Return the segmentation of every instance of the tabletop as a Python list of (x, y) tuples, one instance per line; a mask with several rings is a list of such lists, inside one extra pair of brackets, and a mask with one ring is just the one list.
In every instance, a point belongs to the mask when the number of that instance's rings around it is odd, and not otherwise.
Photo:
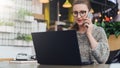
[[(77, 65), (41, 65), (36, 62), (37, 63), (16, 63), (4, 62), (0, 62), (0, 68), (115, 68), (110, 66), (112, 65), (106, 64), (100, 64), (86, 65), (81, 65), (83, 66)], [(120, 68), (119, 66), (118, 68)]]

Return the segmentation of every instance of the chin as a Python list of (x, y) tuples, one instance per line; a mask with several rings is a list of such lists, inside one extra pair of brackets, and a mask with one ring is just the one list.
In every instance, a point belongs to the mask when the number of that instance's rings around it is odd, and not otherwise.
[(76, 23), (80, 26), (84, 24), (82, 23)]

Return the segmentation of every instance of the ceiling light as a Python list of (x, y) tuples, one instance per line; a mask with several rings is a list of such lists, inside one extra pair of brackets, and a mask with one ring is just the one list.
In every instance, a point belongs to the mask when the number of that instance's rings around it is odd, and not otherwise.
[(41, 4), (42, 3), (49, 3), (49, 0), (39, 0)]
[(66, 0), (64, 4), (63, 5), (64, 8), (68, 8), (72, 7), (71, 3), (67, 0)]

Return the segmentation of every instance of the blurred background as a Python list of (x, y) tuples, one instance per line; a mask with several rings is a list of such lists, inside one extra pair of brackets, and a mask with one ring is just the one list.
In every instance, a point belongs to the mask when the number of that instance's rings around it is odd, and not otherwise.
[[(51, 31), (68, 30), (68, 29), (74, 22), (73, 16), (72, 13), (72, 4), (74, 0), (0, 0), (0, 60), (5, 59), (15, 60), (19, 55), (29, 57), (29, 59), (31, 59), (30, 57), (34, 57), (35, 53), (31, 35), (32, 32), (40, 32)], [(90, 9), (91, 16), (93, 23), (104, 28), (108, 37), (109, 42), (111, 50), (120, 49), (120, 43), (118, 39), (120, 39), (119, 34), (120, 36), (120, 0), (89, 0), (91, 4), (91, 11)], [(115, 35), (115, 38), (113, 38), (114, 36), (110, 37), (112, 36), (109, 35)], [(114, 43), (112, 41), (118, 41)], [(24, 57), (23, 57), (23, 58), (27, 59)]]

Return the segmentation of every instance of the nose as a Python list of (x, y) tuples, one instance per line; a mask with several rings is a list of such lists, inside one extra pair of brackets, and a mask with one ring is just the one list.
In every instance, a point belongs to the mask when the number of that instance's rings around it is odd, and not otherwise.
[(77, 17), (80, 18), (81, 18), (80, 14), (78, 13)]

